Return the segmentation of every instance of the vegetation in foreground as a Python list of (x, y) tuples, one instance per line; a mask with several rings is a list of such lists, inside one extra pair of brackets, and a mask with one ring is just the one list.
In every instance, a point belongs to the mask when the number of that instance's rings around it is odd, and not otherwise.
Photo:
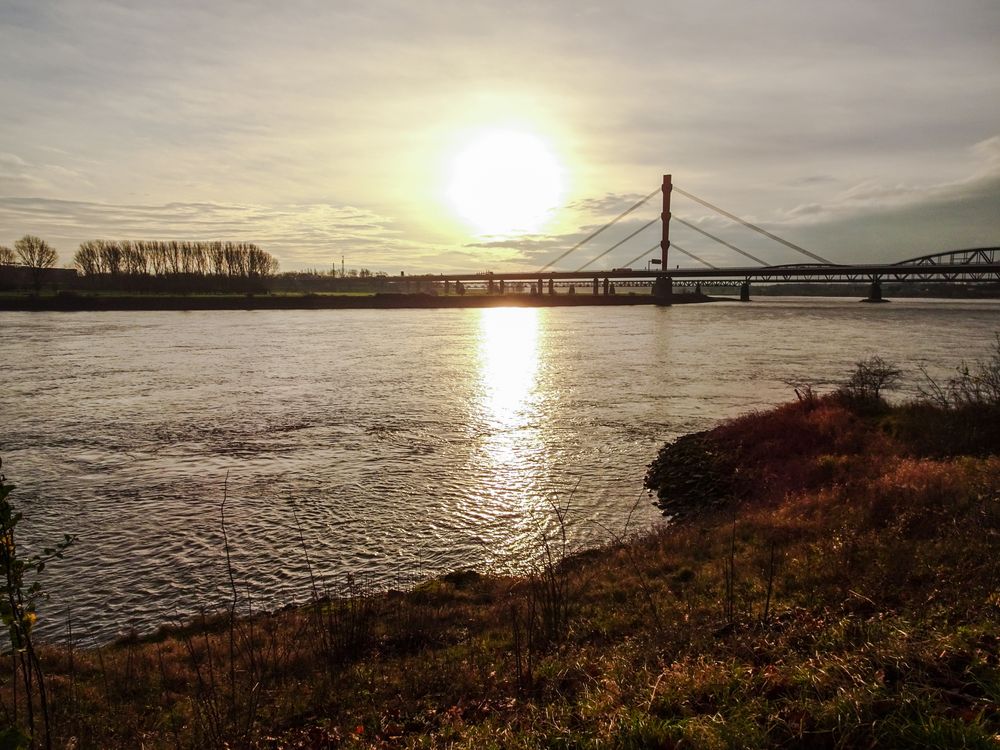
[[(1000, 735), (1000, 388), (992, 390), (984, 367), (934, 387), (922, 403), (889, 407), (872, 394), (894, 380), (892, 365), (869, 359), (867, 376), (856, 375), (839, 393), (821, 398), (801, 387), (798, 401), (767, 412), (751, 414), (665, 447), (646, 477), (667, 509), (685, 508), (685, 522), (623, 537), (603, 549), (571, 554), (561, 536), (539, 538), (539, 560), (532, 574), (516, 578), (457, 572), (402, 593), (376, 594), (355, 583), (348, 597), (329, 599), (316, 589), (310, 606), (268, 614), (252, 612), (235, 580), (230, 610), (153, 636), (86, 651), (35, 645), (45, 675), (50, 736), (37, 726), (35, 745), (59, 747), (197, 747), (712, 748), (999, 747)], [(4, 717), (24, 726), (24, 691), (16, 710), (9, 665), (2, 686)]]

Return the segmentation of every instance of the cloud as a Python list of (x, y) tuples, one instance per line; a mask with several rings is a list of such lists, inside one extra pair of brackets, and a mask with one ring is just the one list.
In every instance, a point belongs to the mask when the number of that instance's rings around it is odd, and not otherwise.
[(547, 250), (564, 245), (568, 238), (574, 238), (575, 234), (564, 235), (528, 236), (468, 243), (463, 247), (470, 248), (508, 249), (526, 253)]
[(857, 215), (931, 204), (957, 204), (976, 201), (984, 197), (997, 197), (997, 184), (1000, 180), (1000, 135), (975, 143), (969, 150), (975, 156), (977, 163), (971, 174), (959, 179), (939, 182), (883, 183), (873, 180), (866, 180), (850, 186), (836, 194), (824, 203), (812, 203), (795, 206), (786, 212), (789, 217), (806, 218), (811, 221), (827, 221), (832, 218)]
[[(603, 224), (587, 224), (574, 231), (557, 234), (527, 236), (470, 243), (464, 246), (470, 248), (503, 249), (509, 251), (506, 261), (515, 264), (514, 268), (521, 270), (545, 265), (589, 236)], [(630, 258), (649, 247), (650, 243), (659, 241), (658, 229), (653, 225), (627, 241), (628, 236), (642, 228), (650, 220), (629, 217), (620, 221), (569, 255), (555, 266), (556, 270), (573, 270), (589, 262), (620, 241), (625, 240), (619, 248), (599, 260)], [(601, 206), (599, 198), (596, 206)]]
[(983, 163), (983, 172), (987, 173), (991, 173), (995, 171), (1000, 171), (1000, 134), (986, 139), (974, 145), (972, 149), (975, 154)]
[[(822, 4), (785, 0), (756, 4), (727, 0), (682, 3), (636, 0), (618, 4), (472, 0), (431, 5), (393, 0), (345, 3), (176, 0), (165, 6), (129, 0), (6, 1), (0, 17), (1, 119), (0, 196), (0, 241), (49, 226), (64, 247), (93, 236), (241, 236), (264, 242), (290, 267), (324, 265), (343, 252), (376, 258), (384, 267), (441, 270), (490, 264), (543, 263), (654, 189), (663, 171), (673, 171), (675, 183), (770, 228), (806, 238), (824, 255), (848, 254), (841, 237), (854, 237), (866, 251), (985, 237), (997, 227), (989, 174), (968, 185), (972, 169), (1000, 162), (1000, 136), (991, 137), (1000, 118), (1000, 5), (991, 0), (851, 0)], [(552, 235), (495, 243), (474, 243), (446, 228), (435, 192), (443, 163), (468, 133), (512, 123), (543, 132), (566, 162), (572, 202)], [(756, 253), (758, 238), (678, 200), (676, 211)], [(724, 263), (728, 252), (678, 228), (677, 241)], [(923, 224), (921, 206), (937, 206), (939, 222)], [(622, 236), (608, 231), (592, 244), (598, 251)], [(793, 260), (763, 243), (762, 257)], [(607, 257), (629, 258), (632, 242)], [(929, 233), (921, 240), (910, 229), (917, 223)]]
[(810, 203), (794, 207), (788, 211), (788, 215), (793, 217), (820, 214), (823, 210), (822, 205), (817, 203)]
[[(749, 214), (742, 217), (763, 226), (768, 230), (836, 262), (866, 262), (900, 260), (938, 251), (1000, 244), (1000, 137), (991, 137), (973, 145), (969, 150), (977, 158), (969, 176), (939, 183), (882, 184), (866, 180), (837, 192), (824, 202), (801, 203), (764, 217)], [(770, 263), (801, 262), (807, 258), (689, 200), (674, 201), (673, 214)], [(575, 232), (478, 243), (472, 247), (504, 247), (516, 252), (527, 264), (541, 266), (582, 239), (600, 224), (586, 224)], [(678, 245), (717, 265), (743, 265), (747, 259), (676, 221), (671, 226), (671, 237)], [(644, 224), (645, 219), (629, 217), (558, 264), (559, 269), (575, 269)], [(596, 267), (615, 267), (629, 262), (658, 239), (652, 227), (600, 260)], [(584, 218), (603, 217), (629, 202), (630, 196), (611, 196), (576, 202), (576, 208), (589, 211)], [(683, 256), (674, 258), (682, 266), (699, 265)], [(831, 181), (823, 179), (817, 182), (830, 186)]]
[(613, 193), (608, 193), (598, 198), (584, 198), (570, 203), (567, 208), (574, 211), (578, 211), (596, 217), (606, 216), (612, 217), (621, 213), (647, 196), (636, 193), (617, 194)]
[(0, 195), (8, 194), (49, 192), (56, 191), (69, 184), (76, 186), (85, 186), (88, 181), (78, 172), (57, 164), (43, 163), (32, 163), (14, 153), (0, 152)]
[(837, 178), (831, 175), (813, 175), (805, 177), (797, 178), (790, 181), (790, 184), (794, 187), (820, 185), (826, 185), (837, 182)]
[(819, 211), (793, 217), (775, 232), (837, 260), (863, 262), (898, 260), (949, 250), (1000, 245), (1000, 169), (995, 174), (978, 176), (973, 179), (950, 184), (918, 186), (868, 186), (849, 193)]
[[(62, 250), (64, 263), (68, 263), (77, 245), (86, 239), (223, 240), (256, 242), (277, 256), (286, 271), (337, 263), (342, 253), (353, 263), (379, 270), (407, 269), (425, 271), (482, 268), (523, 268), (542, 264), (591, 233), (599, 224), (585, 224), (577, 230), (554, 235), (534, 235), (472, 242), (453, 248), (414, 240), (391, 218), (357, 207), (326, 204), (292, 204), (277, 206), (199, 202), (176, 202), (164, 204), (115, 204), (42, 198), (0, 197), (0, 238), (12, 240), (25, 232), (42, 235)], [(640, 220), (625, 219), (606, 234), (608, 238), (620, 237), (641, 226)], [(600, 252), (596, 243), (581, 250), (573, 260)], [(598, 199), (591, 204), (600, 209), (604, 199)]]
[(202, 202), (194, 203), (178, 202), (160, 205), (116, 204), (38, 198), (0, 197), (0, 236), (13, 238), (27, 232), (44, 236), (62, 249), (66, 263), (80, 241), (97, 238), (172, 240), (227, 240), (256, 242), (276, 255), (287, 270), (339, 261), (341, 254), (349, 256), (355, 264), (377, 267), (398, 265), (400, 254), (426, 253), (427, 247), (410, 240), (387, 218), (357, 207), (324, 204), (267, 206)]
[[(509, 270), (540, 267), (572, 247), (642, 196), (611, 193), (573, 203), (578, 227), (568, 231), (480, 241), (448, 246), (414, 239), (394, 218), (356, 206), (319, 203), (268, 206), (242, 203), (176, 202), (161, 204), (117, 204), (42, 198), (0, 197), (0, 242), (8, 244), (27, 231), (44, 236), (63, 251), (63, 262), (68, 262), (78, 242), (92, 238), (236, 240), (255, 241), (276, 255), (286, 271), (335, 264), (343, 253), (353, 265), (388, 271)], [(990, 137), (970, 148), (979, 161), (968, 177), (943, 183), (881, 184), (866, 180), (836, 193), (824, 202), (801, 203), (767, 218), (747, 216), (773, 232), (836, 261), (896, 260), (946, 249), (1000, 244), (1000, 137)], [(674, 205), (674, 214), (773, 264), (803, 260), (792, 251), (688, 201)], [(576, 269), (644, 225), (658, 209), (658, 203), (625, 218), (558, 264), (559, 269)], [(675, 221), (670, 235), (678, 245), (719, 266), (745, 263), (745, 259)], [(619, 267), (659, 243), (656, 224), (597, 261), (596, 268)], [(13, 154), (1, 154), (0, 174), (22, 173), (28, 164)], [(679, 255), (675, 260), (683, 266), (698, 264)]]

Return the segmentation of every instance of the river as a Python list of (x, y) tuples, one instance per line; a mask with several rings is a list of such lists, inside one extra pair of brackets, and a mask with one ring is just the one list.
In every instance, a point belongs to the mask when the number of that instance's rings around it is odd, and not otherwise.
[(660, 517), (641, 487), (644, 469), (664, 440), (793, 397), (788, 379), (808, 380), (823, 390), (846, 377), (857, 359), (877, 353), (905, 368), (904, 395), (921, 381), (918, 364), (944, 376), (965, 358), (984, 357), (1000, 327), (1000, 302), (909, 300), (867, 306), (854, 300), (761, 298), (749, 304), (723, 303), (672, 307), (91, 313), (0, 313), (0, 454), (7, 479), (19, 487), (11, 498), (26, 515), (18, 534), (26, 550), (71, 534), (78, 538), (66, 558), (47, 567), (42, 579), (51, 599), (40, 606), (42, 635), (64, 639), (71, 615), (75, 641), (95, 644), (133, 627), (143, 632), (229, 598), (220, 512), (223, 497), (235, 579), (259, 609), (307, 599), (310, 585), (306, 554), (321, 585), (337, 592), (348, 574), (375, 587), (401, 586), (428, 576), (464, 567), (498, 571), (518, 569), (538, 550), (540, 534), (554, 531), (554, 507), (567, 507), (569, 541), (574, 546), (598, 543), (629, 528), (647, 527)]

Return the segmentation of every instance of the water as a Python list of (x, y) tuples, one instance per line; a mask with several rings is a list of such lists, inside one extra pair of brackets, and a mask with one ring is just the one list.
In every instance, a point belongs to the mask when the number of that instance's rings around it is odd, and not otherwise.
[(985, 356), (1000, 325), (1000, 302), (895, 301), (878, 307), (845, 300), (759, 300), (750, 304), (617, 308), (0, 314), (0, 457), (25, 518), (21, 539), (27, 549), (73, 534), (79, 538), (66, 559), (49, 566), (43, 580), (53, 599), (42, 606), (44, 634), (61, 638), (71, 610), (75, 636), (93, 644), (135, 626), (141, 631), (227, 600), (220, 506), (224, 496), (235, 577), (264, 609), (307, 598), (310, 588), (304, 548), (320, 581), (334, 587), (350, 572), (383, 587), (459, 568), (514, 570), (537, 550), (540, 531), (553, 528), (552, 506), (569, 504), (573, 544), (596, 543), (631, 526), (647, 526), (659, 518), (641, 486), (644, 469), (666, 439), (793, 396), (786, 379), (806, 379), (821, 386), (841, 380), (859, 358), (876, 352), (907, 367), (909, 389), (919, 379), (918, 362), (943, 375), (965, 357)]

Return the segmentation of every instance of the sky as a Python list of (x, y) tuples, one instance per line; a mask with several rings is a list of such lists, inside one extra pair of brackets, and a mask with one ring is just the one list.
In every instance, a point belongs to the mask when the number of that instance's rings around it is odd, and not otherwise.
[[(842, 0), (726, 0), (614, 2), (491, 2), (176, 0), (169, 3), (83, 0), (0, 0), (0, 244), (9, 245), (26, 232), (48, 239), (68, 266), (79, 243), (93, 238), (255, 241), (277, 257), (283, 270), (328, 269), (335, 264), (395, 273), (530, 269), (542, 266), (652, 191), (669, 172), (678, 186), (836, 262), (882, 262), (951, 249), (1000, 245), (1000, 8), (996, 0)], [(809, 260), (675, 194), (672, 213), (774, 264)], [(656, 197), (554, 267), (572, 271), (660, 214)], [(505, 227), (462, 203), (478, 180), (497, 189), (485, 194), (493, 208), (532, 201), (541, 219)], [(745, 259), (675, 221), (670, 239), (715, 265), (744, 265)], [(617, 268), (659, 242), (655, 224), (595, 264)], [(495, 134), (514, 134), (535, 148), (492, 149)], [(474, 183), (455, 183), (463, 169)], [(699, 265), (680, 255), (670, 263)]]

